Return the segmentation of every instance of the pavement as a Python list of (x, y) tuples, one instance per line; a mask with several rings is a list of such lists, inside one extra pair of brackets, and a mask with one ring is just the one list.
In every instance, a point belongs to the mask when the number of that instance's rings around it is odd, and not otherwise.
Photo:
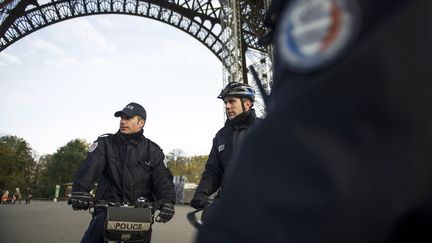
[[(90, 221), (91, 217), (88, 211), (75, 211), (64, 201), (55, 202), (49, 201), (33, 201), (29, 204), (0, 204), (0, 242), (21, 243), (46, 242), (47, 243), (76, 243), (80, 241)], [(152, 243), (193, 243), (197, 232), (190, 223), (186, 220), (186, 214), (194, 209), (186, 205), (176, 205), (176, 213), (173, 219), (165, 224), (159, 223), (155, 223), (153, 227)]]

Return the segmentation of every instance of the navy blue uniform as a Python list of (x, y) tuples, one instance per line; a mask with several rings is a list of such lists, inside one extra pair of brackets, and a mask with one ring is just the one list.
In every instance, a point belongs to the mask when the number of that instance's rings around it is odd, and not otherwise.
[[(432, 1), (420, 0), (320, 1), (338, 4), (357, 4), (347, 18), (351, 23), (347, 29), (348, 39), (340, 40), (340, 51), (308, 60), (308, 53), (313, 53), (315, 47), (306, 42), (315, 36), (307, 36), (298, 43), (298, 37), (310, 28), (326, 25), (325, 20), (291, 33), (298, 20), (307, 21), (306, 8), (304, 4), (318, 1), (274, 1), (275, 78), (267, 117), (250, 133), (239, 154), (236, 165), (224, 188), (224, 195), (197, 237), (198, 243), (327, 242), (413, 242), (420, 238), (422, 242), (432, 242), (431, 228), (432, 224), (432, 151), (430, 147), (432, 143), (432, 80), (430, 58), (432, 54)], [(345, 19), (344, 15), (335, 11), (331, 14), (334, 19)], [(345, 27), (340, 25), (333, 25), (335, 31)]]
[(218, 190), (222, 186), (225, 170), (226, 172), (231, 165), (231, 158), (236, 150), (237, 151), (249, 130), (252, 125), (257, 119), (254, 109), (247, 111), (240, 114), (232, 120), (227, 120), (224, 127), (217, 132), (213, 140), (212, 148), (199, 184), (195, 193), (194, 198), (207, 198)]
[[(96, 197), (97, 200), (103, 200), (112, 202), (133, 204), (140, 196), (156, 202), (175, 204), (175, 194), (172, 174), (164, 164), (164, 154), (158, 145), (145, 137), (142, 131), (138, 133), (130, 135), (123, 135), (119, 133), (99, 137), (95, 143), (91, 146), (87, 157), (74, 177), (74, 182), (72, 192), (88, 192), (94, 187), (94, 183), (98, 182)], [(82, 242), (97, 242), (102, 240), (103, 224), (105, 217), (105, 212), (101, 211), (94, 216), (84, 237)]]

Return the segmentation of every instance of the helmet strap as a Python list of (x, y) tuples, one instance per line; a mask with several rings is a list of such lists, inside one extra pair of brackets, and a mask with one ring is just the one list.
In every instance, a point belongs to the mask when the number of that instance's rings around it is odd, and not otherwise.
[(247, 98), (240, 98), (241, 102), (241, 104), (243, 112), (247, 112), (246, 111), (245, 104), (244, 106), (245, 100)]

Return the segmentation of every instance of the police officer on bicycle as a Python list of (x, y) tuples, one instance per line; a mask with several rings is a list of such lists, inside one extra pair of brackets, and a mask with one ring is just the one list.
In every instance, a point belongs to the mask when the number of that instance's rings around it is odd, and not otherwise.
[[(234, 161), (230, 161), (234, 154), (239, 148), (246, 135), (251, 127), (257, 119), (253, 106), (255, 99), (255, 92), (253, 88), (246, 84), (238, 82), (229, 82), (221, 92), (218, 97), (224, 101), (227, 119), (223, 128), (218, 131), (213, 139), (213, 143), (201, 180), (191, 201), (191, 206), (197, 209), (204, 208), (209, 202), (209, 197), (219, 189), (223, 183), (224, 174)], [(220, 195), (220, 190), (216, 197), (217, 199)], [(203, 220), (206, 214), (204, 211)]]
[[(143, 130), (146, 120), (146, 111), (139, 103), (130, 103), (121, 110), (114, 113), (115, 117), (120, 117), (120, 128), (117, 133), (101, 135), (89, 148), (86, 159), (74, 176), (72, 192), (69, 202), (75, 210), (85, 210), (94, 205), (94, 197), (89, 193), (97, 182), (95, 199), (121, 204), (133, 205), (139, 197), (143, 197), (151, 201), (156, 201), (161, 204), (160, 212), (156, 218), (157, 222), (168, 222), (174, 215), (175, 194), (172, 174), (164, 164), (164, 155), (162, 149), (155, 143), (143, 135)], [(104, 242), (103, 230), (107, 212), (103, 210), (97, 210), (94, 214), (89, 226), (81, 242), (86, 243), (96, 243)], [(146, 240), (140, 242), (150, 243), (151, 239), (151, 229)]]

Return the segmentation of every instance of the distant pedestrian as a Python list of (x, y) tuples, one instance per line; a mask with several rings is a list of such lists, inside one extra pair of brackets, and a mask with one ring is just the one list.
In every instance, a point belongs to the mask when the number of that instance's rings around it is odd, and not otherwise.
[(9, 191), (7, 190), (6, 189), (2, 195), (1, 199), (1, 203), (9, 203), (10, 201), (9, 195)]
[(31, 189), (32, 188), (28, 187), (26, 189), (26, 194), (25, 203), (28, 204), (30, 203), (30, 200), (32, 196)]
[(177, 203), (184, 204), (184, 192), (185, 180), (185, 176), (176, 176), (174, 179), (175, 183), (176, 201)]
[(20, 202), (18, 203), (21, 204), (22, 196), (22, 195), (19, 188), (16, 188), (16, 190), (14, 194), (15, 198), (13, 203), (15, 204), (16, 201)]

